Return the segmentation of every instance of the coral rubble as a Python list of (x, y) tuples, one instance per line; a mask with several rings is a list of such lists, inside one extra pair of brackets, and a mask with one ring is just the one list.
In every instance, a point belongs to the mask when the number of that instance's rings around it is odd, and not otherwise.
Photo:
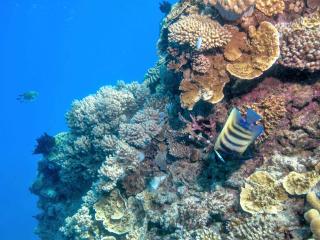
[[(35, 153), (43, 153), (38, 165), (38, 174), (30, 189), (32, 193), (38, 196), (37, 235), (44, 240), (206, 240), (271, 239), (301, 240), (310, 238), (319, 239), (320, 207), (319, 193), (320, 163), (320, 13), (318, 0), (182, 0), (171, 6), (166, 0), (159, 5), (165, 15), (161, 25), (158, 47), (159, 60), (148, 70), (142, 83), (135, 82), (128, 84), (120, 82), (115, 86), (104, 86), (95, 93), (80, 100), (75, 100), (66, 115), (69, 130), (52, 137), (45, 135), (39, 139)], [(230, 112), (236, 107), (243, 114), (250, 108), (262, 117), (250, 126), (263, 125), (265, 133), (251, 143), (241, 155), (230, 152), (220, 152), (215, 144)], [(233, 139), (242, 137), (230, 131), (226, 138), (231, 134)], [(243, 119), (236, 124), (245, 124)]]

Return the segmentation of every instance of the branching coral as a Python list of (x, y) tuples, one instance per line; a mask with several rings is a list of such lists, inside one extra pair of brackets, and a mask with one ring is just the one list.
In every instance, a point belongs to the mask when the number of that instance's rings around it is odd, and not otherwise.
[(182, 107), (192, 110), (193, 106), (201, 99), (202, 99), (213, 104), (218, 102), (222, 100), (224, 96), (223, 91), (225, 84), (229, 82), (229, 78), (225, 70), (225, 62), (223, 56), (217, 55), (210, 58), (211, 66), (208, 72), (204, 74), (199, 74), (188, 69), (184, 70), (184, 78), (181, 83), (179, 88), (181, 92), (180, 98)]
[(276, 213), (282, 210), (282, 202), (287, 199), (287, 195), (281, 185), (275, 179), (270, 176), (268, 172), (257, 171), (248, 178), (244, 188), (243, 187), (240, 196), (240, 204), (243, 210), (250, 213), (254, 214), (261, 213)]
[(241, 79), (252, 79), (258, 77), (263, 74), (263, 72), (270, 68), (275, 62), (278, 58), (280, 54), (279, 43), (279, 34), (276, 28), (270, 23), (265, 21), (266, 22), (261, 22), (259, 28), (257, 29), (253, 26), (249, 26), (250, 48), (250, 55), (244, 54), (238, 59), (232, 63), (228, 64), (226, 68), (228, 72), (232, 75)]
[(201, 45), (198, 50), (204, 51), (219, 47), (222, 47), (227, 44), (231, 37), (231, 34), (226, 30), (217, 22), (213, 20), (208, 16), (194, 15), (183, 16), (175, 23), (169, 26), (169, 33), (168, 38), (170, 43), (176, 43), (180, 45), (184, 45), (186, 44), (196, 49), (198, 40), (201, 38)]

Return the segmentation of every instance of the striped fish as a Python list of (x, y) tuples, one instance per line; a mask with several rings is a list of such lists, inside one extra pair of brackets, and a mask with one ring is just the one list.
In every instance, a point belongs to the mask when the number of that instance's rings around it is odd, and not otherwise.
[(218, 137), (214, 146), (214, 149), (220, 160), (221, 155), (217, 152), (220, 151), (226, 153), (234, 153), (243, 154), (251, 143), (264, 131), (263, 125), (257, 125), (256, 122), (261, 119), (261, 116), (251, 109), (247, 109), (247, 114), (245, 120), (241, 115), (238, 109), (233, 108), (221, 132)]

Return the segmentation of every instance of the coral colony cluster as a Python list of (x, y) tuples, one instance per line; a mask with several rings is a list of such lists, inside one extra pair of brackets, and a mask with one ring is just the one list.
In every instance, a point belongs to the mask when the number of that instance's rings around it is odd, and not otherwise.
[[(320, 1), (314, 0), (183, 0), (170, 7), (167, 1), (161, 5), (162, 11), (167, 13), (162, 22), (158, 44), (159, 62), (146, 73), (144, 82), (102, 87), (97, 93), (74, 102), (66, 117), (70, 131), (57, 134), (53, 140), (44, 135), (39, 143), (43, 143), (35, 152), (45, 154), (39, 164), (37, 177), (30, 190), (39, 197), (38, 206), (42, 211), (36, 216), (39, 223), (36, 232), (42, 240), (237, 240), (246, 239), (251, 240), (320, 239), (320, 163)], [(251, 144), (242, 151), (237, 151), (243, 141)], [(254, 130), (258, 125), (261, 131), (251, 138)]]

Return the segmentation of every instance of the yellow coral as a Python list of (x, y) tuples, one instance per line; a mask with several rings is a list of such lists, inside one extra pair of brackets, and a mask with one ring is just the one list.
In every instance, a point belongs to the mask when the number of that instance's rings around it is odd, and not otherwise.
[(232, 75), (241, 79), (252, 79), (258, 77), (263, 74), (263, 72), (270, 68), (275, 62), (278, 58), (280, 54), (280, 49), (279, 34), (277, 30), (271, 23), (265, 21), (261, 22), (259, 28), (257, 29), (253, 26), (249, 26), (250, 48), (250, 55), (244, 54), (238, 59), (234, 62), (227, 65), (227, 71)]
[(209, 58), (211, 66), (208, 72), (204, 74), (198, 74), (193, 72), (189, 69), (184, 71), (184, 78), (180, 85), (179, 89), (181, 90), (180, 98), (182, 107), (192, 110), (194, 105), (201, 99), (202, 99), (213, 104), (218, 102), (222, 100), (224, 96), (223, 91), (224, 86), (229, 80), (228, 74), (226, 73), (225, 66), (226, 65), (224, 59), (222, 55), (217, 55)]
[(208, 16), (194, 14), (187, 16), (183, 16), (176, 22), (169, 26), (169, 34), (168, 36), (169, 42), (178, 44), (183, 45), (187, 44), (195, 49), (199, 40), (201, 37), (201, 43), (198, 50), (207, 50), (223, 46), (227, 44), (231, 37), (231, 34), (225, 29), (216, 21), (213, 20)]
[(316, 171), (312, 171), (304, 173), (298, 173), (293, 171), (288, 174), (283, 180), (283, 186), (288, 193), (294, 195), (294, 194), (299, 195), (305, 194), (309, 192), (311, 188), (315, 186), (320, 179), (319, 175)]
[(113, 190), (110, 195), (103, 198), (94, 205), (95, 212), (95, 216), (96, 220), (101, 221), (106, 229), (107, 230), (112, 233), (119, 234), (124, 234), (128, 232), (132, 229), (134, 220), (132, 213), (129, 210), (126, 205), (126, 201), (123, 199), (118, 190)]
[(240, 204), (243, 210), (250, 213), (254, 214), (261, 213), (276, 213), (282, 210), (282, 201), (286, 200), (288, 197), (285, 191), (279, 183), (275, 179), (270, 176), (268, 172), (261, 171), (257, 171), (248, 178), (244, 188), (243, 187), (240, 196)]
[(272, 16), (283, 12), (285, 8), (285, 4), (283, 0), (257, 0), (256, 3), (256, 8), (262, 12), (266, 15), (270, 17)]
[(317, 30), (320, 26), (320, 7), (318, 10), (311, 14), (307, 16), (301, 17), (296, 20), (292, 22), (291, 26), (290, 26), (293, 31), (304, 30), (302, 29)]
[(311, 206), (319, 211), (320, 211), (320, 201), (315, 192), (311, 191), (309, 192), (308, 192), (306, 197), (307, 201)]

